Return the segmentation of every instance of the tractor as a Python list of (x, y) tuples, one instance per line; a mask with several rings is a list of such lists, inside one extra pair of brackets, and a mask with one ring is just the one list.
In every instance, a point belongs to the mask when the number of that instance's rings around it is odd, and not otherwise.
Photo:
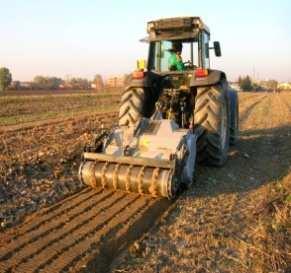
[(147, 24), (148, 36), (141, 41), (148, 43), (149, 48), (147, 61), (138, 61), (137, 69), (133, 72), (121, 97), (118, 122), (117, 126), (107, 130), (103, 130), (95, 136), (94, 140), (85, 147), (83, 158), (79, 171), (80, 181), (92, 187), (100, 187), (142, 194), (149, 194), (156, 197), (174, 198), (184, 186), (189, 187), (193, 182), (196, 165), (204, 164), (219, 167), (223, 166), (227, 160), (230, 145), (234, 145), (238, 141), (239, 127), (239, 105), (237, 92), (230, 88), (225, 72), (210, 68), (210, 53), (212, 49), (217, 57), (221, 57), (221, 49), (219, 41), (210, 46), (210, 30), (199, 17), (180, 17), (152, 21)]

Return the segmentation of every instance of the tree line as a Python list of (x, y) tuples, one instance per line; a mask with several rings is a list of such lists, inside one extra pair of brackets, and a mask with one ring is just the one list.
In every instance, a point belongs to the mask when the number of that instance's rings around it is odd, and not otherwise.
[(268, 80), (256, 82), (249, 76), (248, 75), (244, 77), (242, 77), (240, 76), (238, 80), (238, 84), (241, 90), (244, 91), (265, 91), (263, 90), (270, 91), (277, 91), (279, 88), (279, 82), (275, 80), (271, 79), (272, 80)]
[[(38, 76), (34, 77), (33, 81), (25, 84), (25, 86), (21, 85), (21, 82), (17, 81), (12, 82), (12, 75), (8, 68), (2, 67), (0, 70), (0, 91), (4, 91), (9, 88), (16, 90), (26, 89), (35, 90), (56, 90), (60, 89), (77, 90), (86, 90), (94, 88), (101, 91), (104, 87), (102, 76), (98, 74), (94, 77), (93, 81), (83, 78), (71, 78), (66, 80), (56, 77)], [(277, 80), (271, 80), (256, 82), (248, 75), (244, 77), (240, 76), (238, 79), (238, 83), (239, 87), (242, 91), (262, 91), (266, 90), (277, 91), (279, 84)]]
[(102, 76), (98, 74), (94, 77), (93, 81), (89, 81), (89, 80), (85, 78), (75, 77), (68, 79), (64, 80), (58, 77), (54, 77), (44, 76), (39, 75), (34, 77), (33, 81), (29, 82), (23, 83), (19, 81), (12, 81), (12, 75), (8, 68), (2, 67), (4, 68), (0, 68), (0, 91), (4, 91), (9, 88), (13, 90), (20, 90), (24, 89), (33, 90), (56, 90), (60, 89), (81, 90), (86, 90), (91, 89), (93, 83), (94, 89), (103, 89), (104, 87)]
[(13, 82), (13, 84), (10, 88), (17, 90), (25, 89), (40, 90), (56, 90), (60, 89), (75, 90), (87, 90), (92, 88), (92, 83), (99, 88), (94, 88), (97, 89), (102, 89), (103, 87), (103, 82), (102, 78), (97, 75), (96, 76), (93, 81), (89, 81), (88, 79), (84, 78), (75, 77), (65, 80), (62, 79), (58, 77), (54, 77), (42, 76), (38, 76), (34, 77), (33, 81), (28, 83), (24, 86), (18, 81)]
[(66, 80), (60, 79), (62, 78), (54, 77), (36, 76), (31, 83), (32, 89), (39, 90), (47, 90), (68, 89), (73, 89), (86, 90), (91, 88), (91, 83), (88, 79), (82, 78), (73, 78)]

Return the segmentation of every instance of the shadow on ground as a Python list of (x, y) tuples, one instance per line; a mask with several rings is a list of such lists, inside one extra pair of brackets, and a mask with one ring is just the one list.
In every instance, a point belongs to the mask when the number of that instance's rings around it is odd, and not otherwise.
[(248, 192), (271, 182), (282, 179), (290, 172), (291, 160), (290, 143), (291, 145), (291, 125), (282, 127), (267, 129), (247, 130), (242, 133), (238, 145), (230, 149), (229, 158), (227, 164), (222, 168), (217, 168), (201, 166), (197, 166), (196, 181), (193, 192), (195, 197), (200, 196), (216, 196), (221, 194), (230, 193)]

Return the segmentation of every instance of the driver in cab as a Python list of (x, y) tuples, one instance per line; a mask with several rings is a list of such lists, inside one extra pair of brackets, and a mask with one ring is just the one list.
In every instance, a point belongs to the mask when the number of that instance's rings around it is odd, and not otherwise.
[(182, 59), (181, 55), (183, 46), (182, 43), (182, 42), (177, 41), (173, 41), (172, 46), (172, 48), (168, 51), (170, 52), (170, 56), (168, 61), (169, 65), (169, 70), (172, 71), (183, 71), (185, 70), (185, 66)]

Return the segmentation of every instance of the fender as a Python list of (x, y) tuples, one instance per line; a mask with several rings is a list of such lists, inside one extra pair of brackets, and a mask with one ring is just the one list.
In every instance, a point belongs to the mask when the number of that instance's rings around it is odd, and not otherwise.
[(150, 84), (147, 78), (147, 77), (143, 79), (131, 79), (126, 87), (126, 89), (135, 88), (145, 88), (150, 87)]
[(201, 78), (192, 77), (190, 81), (190, 87), (194, 87), (207, 86), (214, 85), (218, 83), (222, 80), (226, 80), (226, 76), (224, 72), (217, 70), (209, 70), (209, 74), (207, 77)]
[(126, 89), (135, 88), (155, 88), (158, 84), (161, 79), (161, 77), (159, 74), (149, 71), (145, 73), (145, 77), (141, 79), (133, 79), (131, 76), (126, 87)]

